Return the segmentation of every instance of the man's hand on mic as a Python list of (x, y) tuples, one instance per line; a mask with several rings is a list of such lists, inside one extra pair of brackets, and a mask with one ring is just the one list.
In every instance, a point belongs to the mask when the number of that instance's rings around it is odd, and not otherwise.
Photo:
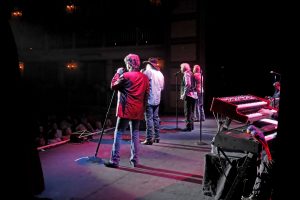
[(117, 74), (122, 75), (124, 72), (125, 71), (123, 67), (119, 68), (118, 68), (116, 73), (119, 73)]

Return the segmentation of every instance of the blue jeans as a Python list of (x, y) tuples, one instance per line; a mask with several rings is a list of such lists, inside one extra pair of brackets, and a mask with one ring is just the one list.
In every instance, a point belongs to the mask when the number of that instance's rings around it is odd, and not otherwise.
[(114, 134), (114, 142), (112, 147), (111, 156), (110, 162), (117, 164), (119, 164), (120, 158), (120, 142), (123, 132), (125, 132), (128, 125), (128, 123), (130, 127), (131, 141), (131, 154), (130, 161), (137, 163), (139, 162), (139, 132), (140, 120), (134, 120), (126, 119), (118, 117), (117, 119), (116, 126)]
[(205, 115), (203, 105), (203, 93), (201, 94), (202, 93), (198, 93), (198, 99), (197, 99), (195, 104), (194, 119), (198, 121), (205, 121)]
[(159, 139), (160, 138), (159, 133), (159, 127), (160, 129), (159, 121), (160, 123), (159, 114), (159, 105), (150, 105), (148, 104), (146, 108), (145, 118), (146, 120), (146, 140), (150, 141), (151, 139), (152, 141), (153, 133), (154, 131), (154, 137), (155, 139)]

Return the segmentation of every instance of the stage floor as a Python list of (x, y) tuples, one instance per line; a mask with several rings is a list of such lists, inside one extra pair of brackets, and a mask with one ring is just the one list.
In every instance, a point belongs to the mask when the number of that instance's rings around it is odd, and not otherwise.
[[(140, 145), (140, 167), (132, 168), (129, 163), (130, 151), (130, 142), (127, 135), (123, 136), (121, 147), (121, 158), (120, 167), (115, 169), (106, 167), (102, 164), (97, 162), (92, 162), (86, 158), (95, 156), (99, 139), (99, 135), (94, 135), (92, 140), (81, 143), (68, 143), (60, 145), (40, 151), (40, 156), (42, 164), (46, 188), (38, 197), (46, 197), (56, 200), (184, 200), (198, 200), (200, 199), (209, 200), (213, 199), (203, 195), (202, 186), (205, 165), (204, 160), (205, 154), (210, 152), (211, 148), (210, 143), (217, 130), (217, 125), (215, 119), (208, 119), (201, 123), (202, 127), (200, 131), (200, 122), (195, 122), (195, 129), (191, 132), (183, 132), (177, 128), (184, 128), (184, 122), (183, 118), (179, 118), (177, 125), (175, 116), (161, 116), (161, 136), (160, 143), (156, 143), (152, 145)], [(104, 134), (98, 152), (97, 157), (105, 161), (109, 160), (113, 139), (113, 134), (109, 132)], [(145, 131), (141, 131), (140, 135), (141, 141), (145, 138)]]

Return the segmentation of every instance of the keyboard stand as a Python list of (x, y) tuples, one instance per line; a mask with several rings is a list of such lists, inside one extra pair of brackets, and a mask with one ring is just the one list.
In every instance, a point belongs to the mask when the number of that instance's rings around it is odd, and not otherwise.
[[(242, 195), (243, 196), (248, 192), (249, 188), (245, 188), (245, 184), (250, 185), (252, 180), (248, 180), (252, 177), (248, 178), (248, 176), (249, 170), (251, 166), (255, 166), (255, 172), (256, 170), (256, 165), (252, 165), (256, 163), (256, 158), (257, 158), (256, 154), (250, 152), (246, 153), (241, 153), (234, 151), (230, 151), (230, 149), (227, 153), (227, 150), (220, 147), (216, 147), (217, 151), (216, 153), (220, 159), (221, 154), (231, 167), (232, 168), (236, 168), (236, 173), (230, 173), (223, 171), (226, 169), (222, 169), (223, 177), (225, 177), (225, 179), (227, 183), (223, 186), (221, 187), (224, 187), (224, 192), (221, 196), (223, 200), (230, 200), (238, 198), (240, 199)], [(241, 165), (232, 162), (229, 157), (232, 157), (234, 161), (235, 159), (233, 158), (244, 158)], [(243, 184), (244, 187), (243, 190), (239, 190), (240, 188), (240, 184)], [(241, 192), (238, 195), (237, 192)], [(241, 157), (242, 156), (240, 154), (245, 155)], [(250, 182), (245, 182), (248, 181)], [(236, 196), (239, 195), (238, 197)]]
[(242, 166), (237, 169), (237, 175), (236, 175), (232, 184), (224, 200), (231, 200), (233, 199), (233, 195), (238, 184), (244, 183), (243, 182), (246, 178), (247, 180), (247, 175), (246, 173), (247, 169), (256, 157), (254, 154), (250, 153), (248, 153), (242, 165)]

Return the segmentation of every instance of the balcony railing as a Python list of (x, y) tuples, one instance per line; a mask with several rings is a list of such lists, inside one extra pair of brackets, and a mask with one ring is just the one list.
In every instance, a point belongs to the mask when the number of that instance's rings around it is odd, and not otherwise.
[[(27, 49), (31, 48), (36, 49), (60, 49), (83, 48), (98, 48), (102, 47), (125, 46), (136, 46), (145, 45), (162, 44), (164, 40), (164, 33), (154, 31), (150, 30), (134, 30), (132, 31), (125, 31), (93, 32), (72, 32), (60, 34), (46, 34), (46, 32), (44, 36), (41, 35), (36, 37), (36, 40), (31, 37), (30, 41), (27, 39), (26, 34), (22, 36), (21, 34), (17, 40), (20, 41), (19, 47), (22, 49)], [(25, 40), (27, 42), (21, 42)]]

